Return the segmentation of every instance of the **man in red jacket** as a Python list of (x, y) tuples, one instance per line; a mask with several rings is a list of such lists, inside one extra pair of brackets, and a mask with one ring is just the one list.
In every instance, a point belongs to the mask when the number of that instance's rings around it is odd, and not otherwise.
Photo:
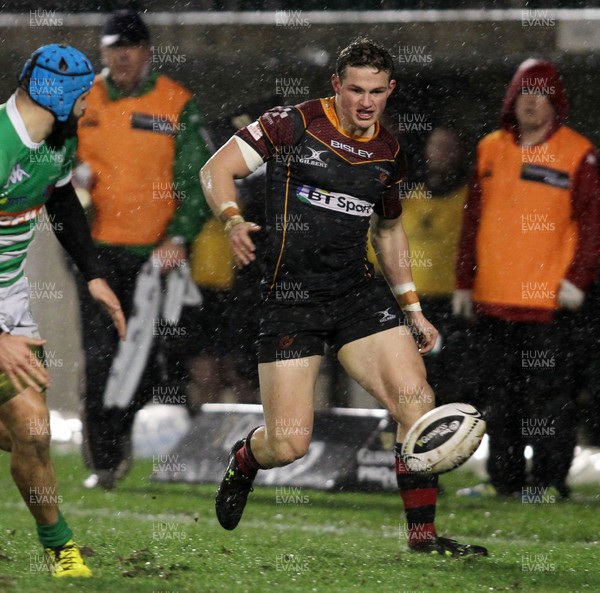
[[(568, 497), (567, 478), (575, 444), (576, 416), (573, 388), (573, 353), (569, 343), (570, 329), (597, 270), (599, 225), (597, 162), (595, 147), (585, 138), (563, 124), (569, 111), (563, 85), (555, 66), (546, 61), (528, 59), (516, 70), (503, 103), (500, 129), (485, 137), (478, 146), (476, 167), (468, 195), (457, 262), (457, 290), (454, 296), (454, 313), (470, 318), (476, 312), (478, 339), (483, 354), (481, 364), (482, 394), (487, 406), (490, 453), (487, 468), (492, 485), (467, 489), (464, 494), (496, 493), (501, 495), (544, 496), (548, 487), (555, 487), (561, 497)], [(531, 476), (527, 478), (523, 448), (530, 443), (534, 452)]]

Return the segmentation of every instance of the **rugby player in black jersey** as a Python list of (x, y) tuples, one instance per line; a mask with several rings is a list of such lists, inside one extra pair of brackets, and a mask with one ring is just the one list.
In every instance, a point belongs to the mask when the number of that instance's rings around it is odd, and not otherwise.
[[(412, 550), (451, 556), (487, 555), (487, 549), (437, 536), (434, 522), (438, 476), (411, 472), (401, 456), (401, 444), (408, 428), (434, 405), (434, 395), (427, 381), (422, 357), (434, 347), (438, 332), (422, 314), (409, 263), (407, 238), (402, 226), (399, 185), (402, 175), (400, 148), (395, 138), (378, 123), (394, 86), (392, 57), (385, 49), (362, 37), (340, 52), (332, 79), (335, 96), (271, 110), (233, 136), (202, 168), (201, 179), (209, 205), (225, 224), (237, 265), (246, 266), (257, 258), (252, 233), (264, 232), (267, 248), (260, 258), (263, 271), (260, 332), (258, 338), (259, 376), (265, 423), (233, 445), (227, 470), (216, 494), (217, 519), (225, 529), (234, 529), (240, 521), (257, 470), (287, 465), (307, 454), (313, 427), (314, 389), (325, 345), (330, 345), (349, 374), (389, 411), (397, 422), (396, 469), (408, 525), (408, 545)], [(264, 230), (242, 218), (236, 199), (235, 179), (245, 177), (263, 163), (267, 162)], [(365, 253), (369, 227), (380, 265), (390, 288), (377, 283)]]

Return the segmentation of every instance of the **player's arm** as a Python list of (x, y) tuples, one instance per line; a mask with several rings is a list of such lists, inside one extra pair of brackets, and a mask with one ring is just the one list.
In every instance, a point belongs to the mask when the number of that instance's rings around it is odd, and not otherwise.
[(107, 311), (110, 315), (121, 339), (125, 339), (126, 331), (126, 324), (119, 300), (103, 278), (98, 261), (96, 249), (93, 243), (84, 211), (72, 185), (69, 181), (63, 185), (55, 187), (46, 205), (46, 209), (52, 223), (52, 227), (57, 238), (63, 247), (72, 258), (86, 280), (91, 294)]
[(255, 246), (250, 237), (250, 233), (260, 230), (258, 225), (244, 220), (237, 202), (235, 180), (246, 177), (262, 163), (262, 159), (252, 147), (239, 137), (234, 136), (218, 151), (211, 158), (201, 170), (200, 178), (206, 199), (215, 216), (221, 219), (228, 233), (233, 254), (236, 264), (241, 267), (246, 265), (255, 260)]
[(571, 194), (571, 206), (572, 218), (578, 230), (578, 237), (577, 246), (571, 263), (564, 277), (561, 281), (557, 296), (558, 304), (560, 308), (573, 311), (579, 310), (585, 300), (585, 292), (595, 279), (598, 269), (600, 249), (600, 203), (598, 195), (599, 185), (597, 159), (596, 150), (591, 150), (582, 160), (573, 179)]
[(466, 201), (463, 212), (461, 228), (455, 265), (456, 275), (456, 286), (452, 298), (452, 311), (454, 315), (470, 321), (474, 319), (474, 312), (472, 292), (477, 272), (477, 237), (481, 219), (482, 197), (482, 189), (477, 165), (469, 182)]
[(427, 321), (423, 314), (412, 276), (410, 257), (409, 242), (403, 227), (401, 216), (394, 218), (387, 218), (374, 214), (371, 223), (371, 239), (381, 270), (402, 310), (405, 314), (410, 326), (416, 333), (415, 337), (421, 353), (425, 354), (432, 350), (438, 337), (438, 333), (434, 326)]

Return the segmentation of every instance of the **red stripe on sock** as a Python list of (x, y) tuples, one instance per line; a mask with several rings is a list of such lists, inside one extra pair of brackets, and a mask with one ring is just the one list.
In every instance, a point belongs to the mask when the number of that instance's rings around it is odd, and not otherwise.
[(411, 490), (403, 491), (400, 493), (406, 510), (424, 506), (432, 506), (436, 505), (438, 492), (437, 488), (420, 488)]
[(260, 467), (254, 458), (253, 454), (248, 449), (247, 442), (235, 454), (236, 460), (243, 474), (252, 478), (257, 472)]

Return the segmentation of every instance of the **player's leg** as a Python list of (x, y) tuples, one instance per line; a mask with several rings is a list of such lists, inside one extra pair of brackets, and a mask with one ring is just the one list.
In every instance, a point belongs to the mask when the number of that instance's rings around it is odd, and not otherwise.
[[(94, 487), (98, 486), (108, 489), (114, 488), (128, 438), (125, 428), (125, 411), (117, 407), (105, 407), (104, 402), (104, 393), (119, 342), (118, 336), (112, 325), (111, 319), (100, 305), (90, 296), (86, 282), (80, 275), (76, 275), (80, 304), (82, 341), (85, 357), (85, 392), (82, 399), (83, 407), (83, 421), (88, 439), (87, 446), (89, 450), (94, 471), (84, 482), (85, 487)], [(127, 320), (131, 314), (137, 275), (146, 260), (119, 247), (103, 247), (98, 249), (100, 261), (107, 272), (107, 281), (119, 299)]]
[(54, 471), (49, 454), (50, 434), (49, 413), (42, 395), (29, 388), (0, 406), (0, 419), (9, 436), (11, 444), (11, 474), (25, 502), (38, 524), (53, 524), (58, 520), (57, 494), (55, 490), (55, 480)]
[(216, 511), (220, 524), (226, 529), (234, 529), (240, 521), (254, 479), (259, 469), (265, 469), (286, 465), (305, 455), (309, 447), (313, 426), (314, 400), (314, 389), (322, 356), (314, 356), (268, 362), (259, 364), (260, 388), (266, 425), (254, 428), (245, 438), (235, 443), (231, 451), (228, 467), (216, 495)]
[(400, 326), (347, 343), (339, 351), (338, 356), (341, 363), (351, 377), (388, 410), (398, 425), (395, 450), (397, 480), (404, 506), (408, 525), (408, 542), (411, 547), (436, 537), (434, 521), (437, 495), (437, 476), (410, 472), (402, 459), (401, 448), (407, 432), (414, 422), (434, 406), (434, 395), (426, 380), (424, 364), (407, 327)]
[(256, 429), (252, 436), (252, 452), (261, 468), (269, 468), (287, 465), (304, 456), (308, 450), (312, 435), (314, 414), (314, 395), (315, 385), (321, 362), (321, 355), (296, 359), (259, 364), (259, 372), (261, 396), (265, 419), (265, 425)]
[(50, 458), (50, 429), (49, 412), (43, 395), (28, 387), (27, 389), (4, 402), (0, 407), (0, 442), (3, 449), (9, 448), (11, 452), (11, 474), (29, 510), (36, 521), (39, 540), (44, 547), (47, 562), (54, 576), (90, 577), (91, 572), (84, 562), (78, 549), (72, 541), (73, 534), (59, 510), (59, 497), (57, 491), (54, 467)]
[(485, 349), (479, 352), (477, 357), (481, 394), (481, 401), (487, 425), (489, 453), (486, 468), (489, 478), (489, 484), (485, 483), (469, 488), (462, 488), (457, 493), (462, 496), (479, 497), (494, 496), (498, 495), (511, 497), (520, 494), (526, 480), (526, 468), (524, 454), (526, 442), (521, 424), (523, 413), (523, 397), (522, 388), (527, 384), (522, 366), (523, 353), (529, 348), (523, 325), (479, 314), (475, 328), (474, 338), (477, 343), (486, 345)]
[[(15, 387), (4, 373), (0, 373), (0, 448), (11, 451), (11, 472), (13, 479), (36, 523), (38, 537), (44, 548), (47, 564), (55, 577), (90, 577), (91, 572), (84, 562), (78, 549), (72, 540), (72, 533), (60, 511), (54, 469), (50, 456), (50, 421), (44, 393), (39, 393), (29, 387), (21, 391)], [(39, 338), (38, 328), (29, 308), (29, 286), (27, 278), (23, 277), (10, 287), (0, 289), (0, 317), (12, 335)], [(40, 365), (44, 357), (43, 347), (31, 347), (30, 364)]]
[(437, 536), (435, 525), (435, 513), (437, 497), (437, 475), (412, 472), (406, 464), (401, 453), (402, 443), (410, 426), (421, 416), (434, 406), (434, 394), (427, 382), (424, 364), (408, 327), (400, 326), (366, 336), (347, 343), (341, 347), (338, 354), (340, 361), (349, 374), (353, 378), (387, 409), (398, 423), (397, 442), (395, 447), (397, 480), (404, 506), (408, 528), (408, 544), (411, 549), (421, 552), (456, 556), (471, 555), (487, 555), (487, 550), (482, 547), (462, 544)]
[[(78, 291), (81, 321), (81, 335), (84, 358), (84, 388), (81, 394), (83, 432), (85, 437), (83, 445), (84, 456), (93, 472), (83, 483), (86, 488), (101, 486), (108, 489), (114, 487), (114, 475), (111, 469), (111, 462), (116, 445), (111, 437), (111, 432), (108, 427), (111, 421), (103, 405), (103, 396), (106, 383), (109, 375), (114, 353), (118, 345), (118, 336), (110, 325), (110, 319), (89, 294), (87, 283), (79, 273), (75, 277)], [(112, 279), (113, 272), (108, 279), (114, 291), (116, 286)], [(106, 270), (114, 270), (113, 262), (106, 266)], [(123, 297), (117, 293), (121, 303)], [(101, 254), (104, 263), (104, 250)]]
[(398, 424), (398, 438), (402, 441), (411, 425), (434, 406), (435, 398), (432, 390), (427, 381), (424, 363), (408, 327), (402, 326), (373, 334), (346, 344), (339, 350), (338, 358), (348, 373), (354, 379), (380, 403), (388, 410)]
[(257, 470), (286, 465), (303, 456), (308, 449), (313, 428), (314, 389), (325, 346), (324, 339), (332, 325), (332, 320), (321, 305), (304, 303), (300, 307), (279, 302), (271, 305), (266, 301), (261, 304), (260, 331), (258, 341), (259, 383), (265, 419), (265, 426), (255, 427), (246, 437), (235, 444), (230, 454), (228, 468), (216, 494), (216, 510), (219, 521), (225, 529), (234, 529), (239, 522)]
[[(186, 401), (187, 409), (191, 416), (200, 415), (203, 404), (217, 402), (224, 383), (221, 361), (228, 356), (231, 345), (237, 339), (237, 335), (227, 340), (224, 336), (230, 326), (221, 322), (227, 312), (225, 304), (225, 292), (208, 287), (199, 286), (203, 300), (201, 306), (183, 306), (180, 318), (180, 325), (189, 329), (185, 335), (169, 343), (169, 361), (184, 360)], [(169, 374), (173, 365), (168, 364)]]
[(535, 324), (527, 328), (527, 334), (530, 338), (529, 347), (533, 355), (533, 361), (530, 354), (527, 376), (528, 380), (522, 394), (528, 413), (526, 417), (521, 423), (528, 435), (528, 439), (533, 449), (533, 455), (531, 471), (531, 483), (534, 495), (544, 495), (549, 487), (555, 487), (561, 497), (566, 499), (571, 495), (567, 483), (567, 478), (574, 455), (577, 435), (577, 410), (575, 384), (575, 363), (573, 337), (576, 329), (572, 326), (576, 321), (571, 312), (559, 312), (553, 323), (546, 326)]

